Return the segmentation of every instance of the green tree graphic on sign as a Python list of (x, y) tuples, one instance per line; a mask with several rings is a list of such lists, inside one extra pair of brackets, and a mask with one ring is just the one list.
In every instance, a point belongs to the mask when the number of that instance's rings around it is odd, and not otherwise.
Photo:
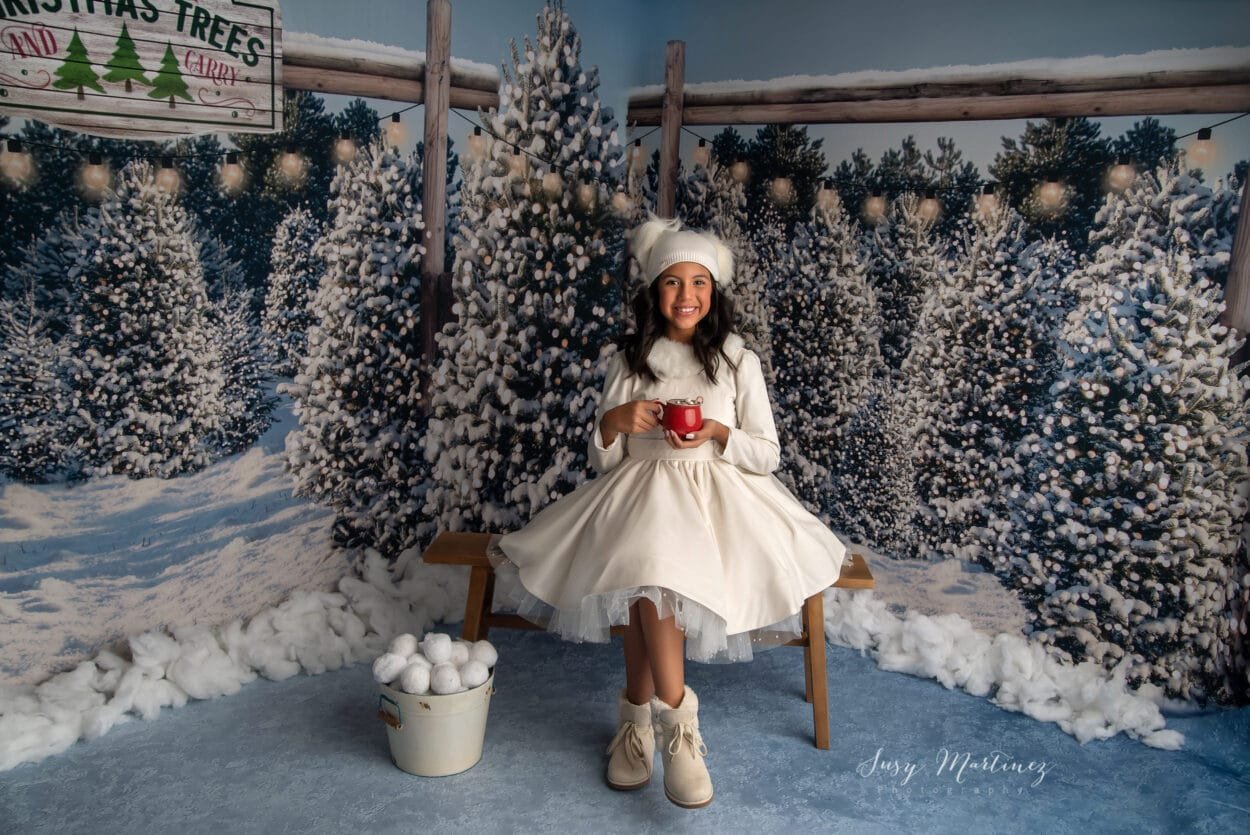
[(189, 94), (187, 85), (182, 75), (171, 46), (167, 41), (167, 47), (159, 69), (152, 80), (153, 89), (147, 95), (155, 99), (169, 98), (170, 109), (175, 107), (174, 97), (180, 97), (188, 101), (194, 101)]
[(138, 82), (148, 86), (153, 84), (145, 77), (144, 70), (140, 63), (133, 39), (129, 36), (126, 24), (124, 24), (117, 40), (115, 51), (106, 65), (108, 72), (103, 76), (104, 80), (112, 82), (124, 82), (126, 93), (132, 92), (132, 82)]
[(63, 64), (53, 72), (57, 79), (52, 85), (59, 89), (77, 89), (77, 97), (81, 100), (85, 98), (84, 87), (89, 87), (101, 93), (106, 92), (99, 83), (99, 77), (92, 68), (90, 60), (76, 28), (67, 50), (68, 54)]

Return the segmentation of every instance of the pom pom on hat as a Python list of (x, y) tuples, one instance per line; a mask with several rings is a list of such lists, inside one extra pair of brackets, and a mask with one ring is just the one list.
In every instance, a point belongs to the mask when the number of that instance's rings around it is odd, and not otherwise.
[(687, 261), (697, 263), (708, 269), (717, 285), (724, 291), (733, 285), (734, 255), (719, 238), (711, 233), (684, 229), (678, 219), (663, 219), (649, 213), (648, 219), (635, 230), (631, 245), (634, 256), (642, 267), (648, 282), (653, 280), (672, 264)]

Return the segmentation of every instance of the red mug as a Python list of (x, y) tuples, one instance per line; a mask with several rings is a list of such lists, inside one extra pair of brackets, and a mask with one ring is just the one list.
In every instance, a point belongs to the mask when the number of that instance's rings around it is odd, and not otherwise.
[(664, 427), (682, 436), (695, 432), (701, 429), (703, 422), (701, 408), (702, 396), (692, 400), (686, 399), (671, 399), (663, 404), (663, 415), (662, 420)]

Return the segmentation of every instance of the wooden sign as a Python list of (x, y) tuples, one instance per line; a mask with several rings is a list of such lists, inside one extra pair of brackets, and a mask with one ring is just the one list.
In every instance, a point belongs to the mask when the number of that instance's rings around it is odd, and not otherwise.
[(262, 133), (282, 131), (281, 18), (277, 0), (0, 0), (0, 115), (30, 118), (67, 128), (104, 136), (150, 139), (213, 132)]

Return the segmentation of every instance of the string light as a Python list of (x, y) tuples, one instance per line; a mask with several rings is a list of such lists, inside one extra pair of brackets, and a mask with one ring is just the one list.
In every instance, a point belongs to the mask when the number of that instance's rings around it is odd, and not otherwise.
[(509, 161), (509, 171), (512, 176), (519, 179), (527, 178), (528, 174), (528, 158), (518, 149), (514, 149)]
[(284, 152), (280, 155), (278, 163), (280, 175), (289, 187), (297, 187), (303, 184), (307, 170), (307, 161), (294, 145), (288, 144)]
[(400, 113), (396, 112), (391, 114), (390, 120), (386, 127), (386, 135), (388, 143), (395, 148), (402, 145), (406, 138), (406, 129), (401, 120)]
[(1212, 138), (1212, 129), (1208, 127), (1199, 130), (1196, 138), (1187, 151), (1187, 156), (1191, 162), (1200, 166), (1207, 165), (1213, 160), (1216, 152), (1215, 144)]
[(696, 166), (710, 167), (710, 149), (705, 139), (699, 138), (698, 146), (693, 153), (693, 161)]
[(864, 217), (875, 224), (885, 219), (886, 211), (886, 201), (884, 195), (878, 190), (874, 190), (864, 202), (863, 209)]
[(619, 188), (613, 195), (611, 202), (612, 208), (618, 217), (625, 218), (631, 216), (636, 206), (635, 202), (623, 188)]
[(88, 156), (87, 165), (82, 168), (80, 178), (81, 184), (89, 197), (97, 198), (111, 185), (111, 171), (109, 167), (104, 161), (101, 154), (92, 151)]
[(1116, 191), (1124, 191), (1134, 182), (1137, 172), (1130, 157), (1126, 155), (1120, 155), (1117, 159), (1115, 164), (1110, 168), (1108, 179), (1111, 188)]
[(0, 173), (16, 187), (23, 187), (33, 182), (35, 169), (32, 155), (24, 149), (21, 141), (17, 139), (8, 139), (5, 144), (5, 148), (0, 154)]
[(840, 199), (838, 194), (834, 187), (834, 182), (832, 178), (825, 178), (822, 182), (822, 186), (818, 191), (816, 197), (816, 203), (824, 212), (833, 212), (837, 207)]
[(482, 130), (480, 126), (474, 126), (474, 130), (468, 141), (468, 148), (470, 156), (477, 160), (485, 160), (487, 153), (486, 141), (482, 134)]
[(219, 172), (219, 183), (222, 190), (231, 195), (240, 193), (246, 185), (246, 171), (240, 163), (240, 158), (238, 152), (228, 152)]
[(1047, 178), (1039, 188), (1037, 194), (1039, 200), (1046, 209), (1053, 211), (1058, 211), (1064, 206), (1067, 196), (1065, 187), (1056, 178)]
[(794, 198), (794, 191), (792, 181), (787, 177), (777, 177), (772, 179), (769, 185), (769, 193), (772, 200), (779, 205), (788, 205)]
[(177, 195), (182, 189), (182, 178), (178, 170), (174, 165), (172, 157), (167, 156), (161, 158), (160, 165), (156, 178), (156, 185), (163, 191), (172, 195)]
[(550, 197), (555, 198), (560, 194), (563, 188), (563, 180), (559, 173), (553, 170), (549, 170), (542, 176), (542, 190)]
[(594, 208), (598, 202), (598, 187), (584, 177), (577, 190), (577, 199), (582, 208), (589, 210)]
[(746, 183), (750, 176), (750, 166), (746, 161), (741, 159), (736, 161), (731, 165), (730, 170), (731, 177), (738, 183)]
[(638, 172), (643, 166), (643, 162), (644, 154), (640, 137), (634, 143), (630, 150), (629, 159), (629, 166), (631, 171)]
[(999, 203), (994, 183), (985, 183), (982, 187), (981, 193), (975, 197), (976, 210), (983, 218), (987, 218), (998, 211)]
[(925, 191), (924, 196), (919, 205), (918, 211), (921, 217), (926, 220), (931, 222), (937, 219), (941, 213), (941, 204), (937, 198), (934, 190), (930, 189)]
[(354, 139), (347, 133), (342, 133), (336, 141), (334, 148), (335, 158), (339, 164), (345, 165), (350, 163), (356, 158), (358, 151), (358, 146)]

